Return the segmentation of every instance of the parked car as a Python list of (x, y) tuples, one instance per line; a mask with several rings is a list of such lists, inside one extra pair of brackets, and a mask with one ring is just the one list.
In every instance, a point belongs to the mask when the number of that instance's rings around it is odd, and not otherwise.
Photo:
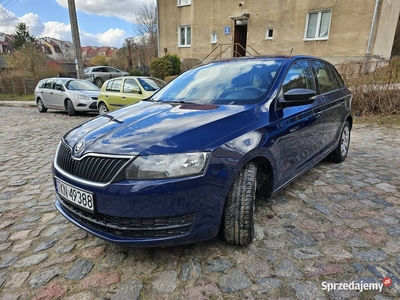
[(71, 78), (60, 78), (56, 77), (54, 78), (49, 78), (40, 80), (35, 89), (35, 98), (38, 111), (42, 113), (46, 112), (49, 109), (66, 110), (69, 116), (75, 115), (77, 111), (82, 112), (97, 112), (97, 99), (101, 89), (89, 81)]
[(99, 87), (101, 87), (106, 80), (117, 77), (124, 76), (128, 76), (129, 74), (128, 72), (122, 71), (113, 67), (107, 66), (94, 66), (92, 67), (88, 67), (84, 69), (85, 79), (89, 80), (95, 84)]
[(140, 76), (141, 77), (133, 76), (129, 76), (108, 80), (103, 85), (98, 100), (98, 109), (100, 114), (104, 114), (111, 110), (130, 104), (136, 103), (143, 99), (150, 97), (159, 89), (166, 85), (166, 82), (156, 78)]
[(59, 144), (52, 167), (56, 192), (56, 207), (69, 221), (88, 232), (109, 242), (132, 246), (165, 246), (196, 242), (216, 237), (221, 227), (226, 242), (243, 246), (252, 242), (254, 232), (255, 197), (270, 197), (325, 158), (336, 163), (344, 161), (348, 153), (352, 123), (352, 96), (334, 66), (324, 60), (308, 56), (275, 56), (234, 59), (214, 62), (186, 71), (150, 98), (90, 120), (67, 133)]

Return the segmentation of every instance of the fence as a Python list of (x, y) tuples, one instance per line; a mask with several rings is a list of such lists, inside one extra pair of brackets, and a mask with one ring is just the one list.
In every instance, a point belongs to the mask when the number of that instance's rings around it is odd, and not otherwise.
[(13, 78), (0, 78), (0, 92), (2, 93), (9, 94), (13, 94), (24, 95), (33, 94), (36, 86), (37, 82), (38, 81), (33, 78), (28, 78), (17, 77)]

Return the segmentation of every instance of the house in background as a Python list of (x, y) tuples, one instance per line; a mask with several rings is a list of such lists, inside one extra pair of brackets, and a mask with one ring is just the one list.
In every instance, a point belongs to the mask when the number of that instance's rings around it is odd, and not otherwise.
[(159, 57), (166, 53), (176, 53), (181, 59), (192, 58), (211, 60), (215, 58), (238, 56), (277, 54), (308, 54), (322, 57), (336, 64), (347, 61), (362, 61), (370, 59), (389, 59), (390, 57), (400, 10), (400, 0), (355, 0), (351, 1), (341, 0), (269, 0), (265, 1), (249, 0), (157, 0), (159, 39)]
[(6, 53), (4, 54), (11, 53), (12, 49), (12, 40), (14, 39), (13, 36), (3, 33), (0, 32), (0, 53)]

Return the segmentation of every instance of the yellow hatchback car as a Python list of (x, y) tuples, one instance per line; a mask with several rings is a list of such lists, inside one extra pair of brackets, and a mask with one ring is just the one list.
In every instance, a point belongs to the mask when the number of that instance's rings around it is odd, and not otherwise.
[(107, 80), (102, 85), (97, 104), (98, 110), (101, 115), (106, 113), (109, 111), (131, 104), (136, 103), (153, 95), (159, 89), (166, 85), (166, 82), (154, 77), (136, 76), (125, 76)]

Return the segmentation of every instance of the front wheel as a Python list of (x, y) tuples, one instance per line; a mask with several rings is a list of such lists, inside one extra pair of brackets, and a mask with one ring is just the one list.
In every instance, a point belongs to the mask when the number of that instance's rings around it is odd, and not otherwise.
[(94, 83), (96, 85), (101, 88), (103, 83), (104, 82), (102, 78), (98, 77), (99, 78), (95, 78)]
[(223, 221), (223, 232), (226, 242), (237, 245), (247, 245), (252, 242), (254, 235), (254, 218), (256, 187), (257, 164), (253, 163), (248, 163), (240, 172), (234, 182), (228, 194), (225, 205)]
[(103, 115), (107, 113), (108, 112), (108, 108), (107, 107), (104, 103), (100, 103), (98, 108), (100, 116), (101, 115)]
[(328, 160), (335, 163), (339, 163), (343, 162), (346, 158), (348, 153), (350, 142), (350, 125), (348, 121), (346, 121), (341, 133), (339, 143), (335, 150), (331, 152), (328, 156)]
[(75, 116), (76, 114), (76, 112), (73, 105), (71, 100), (67, 100), (67, 107), (68, 115), (71, 116)]
[(40, 113), (44, 113), (47, 112), (47, 109), (44, 104), (42, 100), (39, 98), (37, 101), (37, 108)]

